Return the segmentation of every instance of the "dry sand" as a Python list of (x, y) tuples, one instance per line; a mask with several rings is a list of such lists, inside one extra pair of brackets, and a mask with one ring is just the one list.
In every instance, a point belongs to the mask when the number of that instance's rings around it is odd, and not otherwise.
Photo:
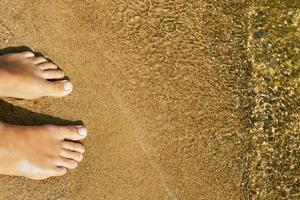
[(24, 1), (18, 0), (14, 1), (2, 0), (0, 7), (0, 48), (25, 45), (37, 52), (42, 52), (65, 70), (75, 85), (75, 91), (70, 97), (60, 99), (46, 98), (34, 101), (27, 101), (7, 99), (0, 103), (1, 120), (17, 124), (43, 124), (47, 123), (68, 124), (81, 120), (89, 129), (89, 136), (84, 142), (87, 148), (85, 159), (78, 168), (62, 178), (53, 178), (45, 181), (37, 182), (15, 177), (0, 177), (0, 199), (123, 199), (243, 199), (251, 197), (260, 197), (255, 180), (258, 176), (251, 163), (258, 163), (254, 154), (262, 148), (253, 148), (249, 151), (249, 143), (253, 142), (248, 133), (256, 127), (250, 119), (254, 100), (249, 94), (255, 86), (251, 69), (255, 62), (249, 58), (258, 56), (248, 53), (253, 51), (253, 39), (249, 33), (253, 30), (251, 19), (257, 8), (248, 1), (151, 1), (147, 0), (131, 1), (100, 1), (94, 0), (78, 1), (66, 0), (40, 1), (36, 0)]

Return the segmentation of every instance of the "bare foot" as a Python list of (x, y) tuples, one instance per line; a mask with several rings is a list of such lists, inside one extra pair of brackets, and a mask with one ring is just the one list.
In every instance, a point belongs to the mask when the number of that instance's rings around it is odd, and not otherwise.
[(55, 176), (61, 176), (67, 173), (67, 169), (74, 169), (83, 158), (84, 148), (82, 144), (74, 142), (86, 138), (87, 132), (86, 128), (79, 126), (56, 126), (52, 125), (38, 126), (21, 126), (9, 125), (4, 123), (0, 123), (0, 174), (18, 176), (22, 176), (36, 180), (40, 180)]
[(31, 52), (23, 52), (21, 53), (16, 53), (6, 54), (0, 57), (0, 97), (11, 97), (27, 99), (34, 99), (39, 98), (45, 96), (51, 96), (58, 97), (65, 96), (71, 93), (73, 89), (72, 85), (69, 81), (65, 80), (60, 80), (52, 81), (56, 79), (61, 79), (65, 77), (64, 72), (58, 68), (54, 63), (48, 62), (46, 58), (42, 57), (37, 57)]

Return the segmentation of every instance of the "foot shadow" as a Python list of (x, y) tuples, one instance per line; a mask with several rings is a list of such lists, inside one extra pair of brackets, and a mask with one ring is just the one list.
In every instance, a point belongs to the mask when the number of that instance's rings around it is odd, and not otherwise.
[(5, 54), (12, 53), (20, 53), (26, 51), (30, 51), (34, 53), (36, 57), (37, 56), (41, 56), (45, 57), (51, 62), (54, 62), (51, 59), (47, 58), (43, 53), (34, 51), (29, 47), (27, 46), (20, 46), (18, 47), (9, 47), (1, 49), (0, 50), (0, 56)]
[(23, 108), (18, 106), (15, 106), (2, 100), (0, 100), (0, 121), (11, 124), (18, 125), (22, 125), (26, 126), (31, 125), (36, 126), (48, 124), (61, 125), (83, 125), (83, 122), (79, 120), (75, 121), (67, 120), (61, 118), (55, 117), (45, 114), (36, 113)]
[[(9, 47), (2, 49), (0, 49), (0, 56), (5, 54), (12, 53), (19, 53), (25, 51), (32, 51), (33, 53), (33, 50), (27, 46), (21, 46), (19, 47)], [(43, 55), (39, 52), (35, 52), (38, 53), (35, 55), (39, 56), (40, 53), (41, 57)]]

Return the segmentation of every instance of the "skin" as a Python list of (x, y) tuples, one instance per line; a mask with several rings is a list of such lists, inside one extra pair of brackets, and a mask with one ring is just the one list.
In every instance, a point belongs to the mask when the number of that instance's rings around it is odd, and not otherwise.
[[(75, 169), (83, 158), (84, 146), (79, 141), (85, 138), (87, 134), (87, 129), (82, 126), (58, 126), (54, 125), (34, 126), (20, 126), (12, 125), (0, 122), (0, 174), (15, 176), (21, 176), (36, 180), (41, 180), (55, 176), (61, 176), (66, 174), (68, 169)], [(71, 93), (73, 89), (72, 83), (64, 79), (64, 72), (58, 68), (55, 64), (49, 62), (43, 57), (35, 57), (32, 52), (24, 52), (19, 53), (7, 54), (0, 57), (0, 97), (12, 97), (26, 99), (35, 99), (46, 96), (60, 97), (65, 96)]]
[(71, 93), (73, 89), (72, 83), (66, 80), (62, 80), (65, 76), (62, 70), (58, 69), (57, 65), (47, 61), (47, 59), (43, 57), (35, 57), (32, 52), (24, 52), (18, 53), (6, 54), (0, 57), (0, 97), (12, 97), (26, 99), (35, 99), (46, 96), (60, 97), (65, 96)]

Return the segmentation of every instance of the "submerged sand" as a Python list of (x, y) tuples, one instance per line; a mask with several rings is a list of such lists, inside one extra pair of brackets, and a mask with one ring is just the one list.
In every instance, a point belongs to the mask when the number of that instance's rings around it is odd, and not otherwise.
[[(296, 188), (297, 182), (284, 182), (280, 175), (268, 171), (270, 176), (265, 176), (267, 166), (257, 167), (261, 160), (257, 153), (264, 154), (266, 150), (255, 138), (263, 138), (267, 125), (260, 127), (261, 123), (259, 97), (260, 81), (257, 58), (261, 57), (255, 47), (261, 48), (260, 44), (261, 40), (256, 40), (254, 32), (261, 38), (263, 33), (257, 33), (254, 15), (267, 6), (266, 16), (281, 3), (264, 1), (259, 2), (237, 1), (212, 2), (208, 1), (118, 1), (74, 1), (70, 0), (58, 1), (13, 1), (2, 0), (0, 8), (0, 48), (25, 45), (35, 51), (43, 53), (64, 69), (75, 85), (74, 93), (70, 97), (60, 99), (46, 98), (34, 101), (27, 101), (7, 99), (0, 103), (1, 120), (16, 124), (73, 124), (81, 121), (89, 128), (89, 136), (84, 142), (87, 148), (85, 159), (76, 170), (70, 172), (67, 176), (38, 182), (16, 177), (0, 177), (0, 199), (167, 199), (275, 199), (284, 197), (297, 198), (297, 190), (291, 190), (287, 193), (281, 193), (289, 183)], [(297, 7), (287, 1), (281, 9), (289, 12), (293, 7), (292, 20), (288, 24), (297, 23)], [(281, 188), (265, 187), (267, 183), (271, 183), (274, 176)], [(299, 147), (297, 131), (294, 129), (295, 138), (291, 139), (294, 148)], [(296, 166), (298, 162), (296, 152), (292, 161), (286, 164)], [(275, 160), (271, 157), (264, 157), (263, 164)], [(296, 97), (296, 85), (289, 85)], [(294, 176), (283, 169), (287, 178)], [(288, 152), (281, 148), (277, 155)], [(290, 119), (291, 124), (298, 121)], [(262, 52), (267, 56), (271, 52)], [(298, 112), (295, 106), (292, 112)], [(285, 131), (280, 129), (279, 135)], [(287, 116), (275, 115), (283, 118)]]

